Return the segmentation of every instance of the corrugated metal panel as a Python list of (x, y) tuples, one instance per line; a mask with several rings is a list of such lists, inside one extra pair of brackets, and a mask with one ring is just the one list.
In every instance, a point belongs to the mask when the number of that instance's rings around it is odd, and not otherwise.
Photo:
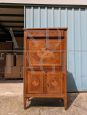
[(60, 7), (51, 7), (43, 6), (45, 7), (39, 6), (35, 7), (31, 6), (27, 7), (26, 8), (25, 14), (26, 18), (25, 25), (26, 28), (49, 27), (68, 27), (68, 36), (67, 55), (67, 60), (68, 68), (67, 66), (68, 76), (68, 91), (77, 91), (75, 90), (83, 91), (87, 91), (87, 69), (86, 71), (87, 65), (87, 9), (85, 8), (74, 8), (66, 7), (68, 8)]

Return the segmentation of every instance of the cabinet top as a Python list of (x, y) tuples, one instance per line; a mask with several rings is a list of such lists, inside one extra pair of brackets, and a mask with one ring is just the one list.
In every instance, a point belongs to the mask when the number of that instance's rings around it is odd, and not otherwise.
[(24, 28), (24, 30), (67, 30), (69, 28)]

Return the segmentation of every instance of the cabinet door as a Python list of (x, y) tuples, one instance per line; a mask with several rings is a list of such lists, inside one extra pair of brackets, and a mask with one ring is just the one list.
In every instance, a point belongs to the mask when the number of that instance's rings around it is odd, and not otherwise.
[(29, 58), (26, 59), (29, 60), (29, 64), (32, 66), (36, 66), (34, 65), (41, 66), (51, 66), (56, 65), (61, 66), (63, 62), (63, 53), (59, 52), (56, 51), (56, 52), (48, 50), (38, 51), (31, 51), (30, 49), (29, 54), (28, 58), (29, 56)]
[(26, 79), (25, 83), (26, 81), (26, 89), (27, 93), (43, 93), (43, 80), (44, 72), (39, 71), (35, 71), (31, 72), (33, 71), (28, 71), (27, 74)]
[(61, 95), (62, 91), (62, 85), (63, 81), (62, 80), (63, 74), (60, 73), (62, 72), (47, 72), (46, 83), (46, 92), (49, 94), (57, 94)]
[[(51, 50), (58, 50), (56, 51), (64, 50), (64, 31), (56, 30), (50, 30), (49, 33), (49, 37), (50, 35), (49, 39), (47, 41), (46, 39), (47, 48)], [(53, 38), (50, 38), (51, 37), (53, 36)]]
[(62, 39), (50, 39), (46, 41), (47, 45), (47, 48), (50, 50), (56, 51), (54, 50), (60, 51), (64, 51), (65, 43), (64, 45), (64, 40)]
[(27, 39), (27, 50), (41, 50), (45, 48), (45, 39), (40, 39), (42, 38), (38, 39), (39, 38), (36, 39), (32, 38), (34, 39), (30, 38), (32, 39)]
[(51, 66), (55, 65), (60, 66), (62, 65), (63, 53), (59, 52), (61, 51), (56, 51), (46, 50), (45, 51), (42, 56), (43, 63), (46, 65), (50, 65)]

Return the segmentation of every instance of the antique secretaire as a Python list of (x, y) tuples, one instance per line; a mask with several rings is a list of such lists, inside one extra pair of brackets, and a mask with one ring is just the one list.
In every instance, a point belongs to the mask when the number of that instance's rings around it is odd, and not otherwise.
[(62, 98), (64, 101), (65, 110), (67, 107), (67, 68), (67, 29), (65, 28), (34, 28), (32, 29), (25, 29), (24, 32), (24, 108), (27, 108), (27, 104), (26, 103), (31, 97), (34, 98), (42, 97), (49, 98)]

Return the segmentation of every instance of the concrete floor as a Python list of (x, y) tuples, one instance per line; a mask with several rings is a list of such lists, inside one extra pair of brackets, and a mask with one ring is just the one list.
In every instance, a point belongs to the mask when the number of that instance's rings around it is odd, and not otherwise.
[(9, 81), (6, 83), (0, 83), (0, 115), (87, 115), (87, 93), (69, 93), (68, 96), (69, 104), (68, 104), (69, 106), (66, 112), (64, 109), (63, 105), (64, 104), (59, 101), (61, 100), (55, 99), (33, 99), (31, 102), (30, 107), (26, 110), (23, 109), (23, 83), (21, 81), (19, 82), (16, 81), (15, 83), (13, 82), (14, 83), (9, 83)]

